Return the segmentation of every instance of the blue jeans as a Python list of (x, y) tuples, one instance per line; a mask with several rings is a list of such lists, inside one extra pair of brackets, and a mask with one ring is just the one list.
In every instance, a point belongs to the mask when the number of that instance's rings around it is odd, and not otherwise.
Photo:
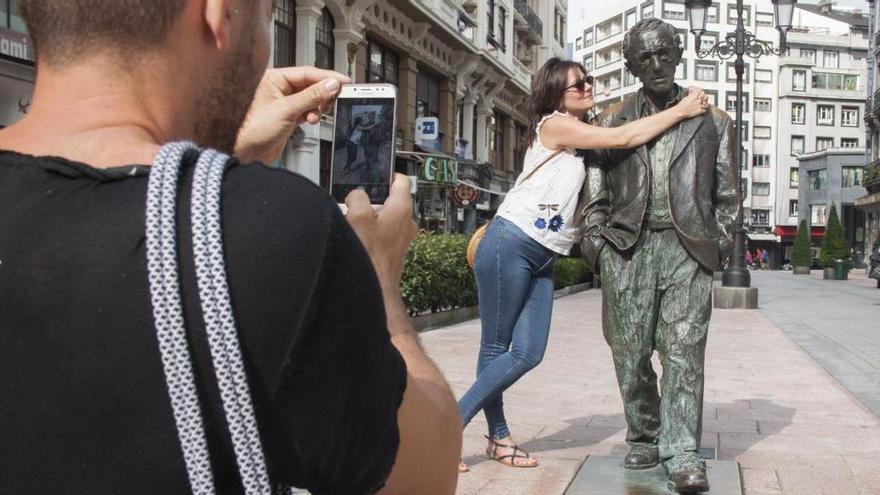
[(486, 233), (477, 250), (474, 268), (477, 282), (482, 330), (476, 381), (458, 402), (463, 429), (481, 409), (485, 413), (491, 439), (501, 439), (510, 435), (504, 415), (502, 393), (522, 376), (541, 362), (546, 348), (551, 320), (554, 288), (553, 269), (558, 255), (529, 237), (511, 222), (497, 216)]

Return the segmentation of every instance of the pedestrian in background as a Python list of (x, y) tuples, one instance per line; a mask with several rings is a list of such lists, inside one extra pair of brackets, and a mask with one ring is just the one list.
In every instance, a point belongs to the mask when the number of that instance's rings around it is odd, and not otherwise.
[[(677, 104), (664, 111), (613, 129), (593, 126), (584, 122), (587, 111), (593, 107), (592, 78), (580, 63), (552, 58), (533, 76), (529, 106), (531, 126), (521, 175), (506, 196), (477, 250), (474, 269), (477, 281), (482, 330), (476, 381), (459, 401), (462, 428), (466, 427), (479, 411), (484, 411), (488, 423), (487, 456), (511, 467), (534, 467), (538, 462), (517, 446), (510, 433), (503, 410), (503, 392), (542, 360), (546, 348), (551, 319), (554, 286), (553, 269), (558, 256), (568, 254), (577, 237), (573, 220), (585, 174), (584, 163), (575, 150), (594, 148), (632, 148), (643, 145), (682, 120), (705, 113), (708, 104), (703, 91), (695, 88)], [(467, 466), (461, 462), (459, 469), (466, 472)]]
[[(315, 494), (428, 493), (452, 494), (455, 490), (461, 435), (459, 417), (450, 388), (420, 346), (399, 293), (402, 266), (415, 232), (408, 179), (399, 175), (382, 212), (375, 214), (364, 191), (351, 193), (346, 217), (327, 193), (302, 176), (262, 165), (275, 161), (300, 123), (317, 123), (348, 78), (338, 73), (310, 68), (266, 69), (270, 57), (273, 0), (18, 0), (36, 50), (37, 71), (33, 105), (21, 121), (0, 131), (0, 436), (0, 494), (124, 494), (244, 493), (242, 482), (268, 474), (266, 484), (304, 488)], [(179, 279), (180, 323), (152, 310), (145, 237), (147, 191), (153, 161), (164, 143), (185, 140), (238, 156), (223, 162), (222, 215), (223, 259), (247, 383), (236, 382), (235, 401), (251, 395), (254, 414), (227, 424), (213, 365), (196, 280), (190, 203), (197, 151), (183, 155), (178, 202), (167, 205), (180, 219)], [(182, 378), (165, 370), (156, 332), (162, 323), (180, 327), (193, 369), (196, 420), (180, 423), (170, 400)], [(256, 419), (257, 446), (242, 453), (231, 445), (241, 430), (228, 431)], [(177, 279), (174, 268), (158, 272)], [(165, 268), (175, 259), (160, 258)]]
[(877, 288), (880, 288), (880, 240), (874, 242), (873, 250), (869, 258), (869, 277), (877, 280)]
[(750, 250), (746, 250), (745, 255), (745, 261), (746, 267), (751, 268), (753, 268), (752, 264), (753, 262), (753, 257)]
[(762, 252), (762, 265), (764, 270), (768, 270), (770, 268), (769, 259), (769, 253), (765, 248)]

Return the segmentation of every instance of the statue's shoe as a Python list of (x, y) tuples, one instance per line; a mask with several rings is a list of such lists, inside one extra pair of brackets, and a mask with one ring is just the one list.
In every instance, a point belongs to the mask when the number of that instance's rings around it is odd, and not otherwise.
[(700, 493), (709, 491), (709, 483), (706, 474), (705, 469), (697, 467), (688, 467), (676, 471), (670, 474), (668, 485), (668, 490), (681, 494)]
[(658, 465), (659, 461), (659, 452), (657, 446), (641, 445), (634, 445), (624, 459), (624, 467), (627, 469), (636, 470), (649, 469)]

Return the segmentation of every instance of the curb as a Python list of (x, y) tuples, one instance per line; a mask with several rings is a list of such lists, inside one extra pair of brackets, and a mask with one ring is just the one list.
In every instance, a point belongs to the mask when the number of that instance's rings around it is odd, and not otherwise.
[[(433, 330), (478, 318), (479, 316), (479, 305), (470, 307), (461, 308), (416, 316), (410, 319), (417, 332), (423, 332)], [(588, 282), (560, 289), (554, 292), (554, 300), (559, 298), (578, 293), (588, 290), (592, 288), (592, 282)]]

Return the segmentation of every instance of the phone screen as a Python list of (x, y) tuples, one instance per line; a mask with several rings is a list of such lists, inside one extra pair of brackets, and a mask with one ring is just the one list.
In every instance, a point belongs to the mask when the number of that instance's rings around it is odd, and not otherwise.
[(343, 203), (347, 195), (354, 189), (363, 188), (368, 195), (372, 204), (383, 204), (389, 195), (394, 156), (394, 98), (339, 98), (337, 104), (331, 186), (331, 194), (338, 203)]

